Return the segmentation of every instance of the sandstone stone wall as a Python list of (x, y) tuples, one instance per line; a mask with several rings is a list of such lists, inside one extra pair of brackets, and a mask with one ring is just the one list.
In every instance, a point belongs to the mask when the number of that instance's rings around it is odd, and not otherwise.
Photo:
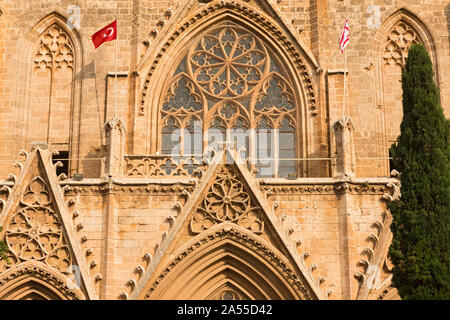
[[(390, 175), (388, 148), (398, 134), (401, 115), (400, 69), (410, 44), (416, 42), (424, 44), (433, 60), (445, 115), (449, 115), (450, 77), (446, 71), (450, 68), (450, 6), (441, 0), (404, 1), (230, 0), (217, 1), (117, 0), (113, 1), (73, 0), (50, 1), (44, 0), (23, 1), (3, 0), (0, 4), (0, 186), (0, 222), (6, 228), (0, 236), (6, 240), (14, 216), (20, 211), (19, 198), (27, 194), (28, 180), (40, 175), (53, 196), (52, 205), (65, 225), (73, 259), (81, 266), (84, 286), (70, 297), (113, 299), (152, 297), (152, 284), (160, 272), (163, 286), (166, 269), (176, 268), (182, 259), (174, 260), (183, 246), (202, 237), (190, 231), (188, 225), (216, 177), (215, 167), (207, 161), (196, 165), (198, 170), (174, 177), (161, 171), (163, 161), (157, 155), (160, 130), (159, 111), (169, 72), (180, 62), (182, 52), (211, 21), (221, 21), (222, 17), (257, 28), (268, 47), (280, 53), (280, 59), (292, 74), (301, 103), (297, 130), (301, 132), (302, 157), (316, 159), (305, 162), (295, 180), (277, 178), (257, 179), (252, 168), (235, 164), (246, 193), (259, 208), (268, 229), (256, 236), (254, 252), (264, 247), (277, 262), (279, 252), (299, 276), (299, 281), (307, 290), (297, 294), (323, 299), (372, 299), (397, 297), (390, 285), (390, 264), (385, 255), (390, 242), (388, 202), (398, 195), (398, 181)], [(106, 43), (94, 51), (91, 34), (118, 18), (118, 41)], [(55, 149), (69, 152), (70, 162), (67, 178), (54, 174), (51, 157)], [(350, 43), (347, 49), (347, 71), (337, 46), (346, 16), (350, 24)], [(64, 39), (67, 49), (63, 60), (56, 54), (48, 61), (40, 46), (47, 41), (61, 45)], [(247, 232), (239, 225), (231, 237), (229, 227), (218, 230), (209, 239), (219, 235), (232, 238)], [(342, 119), (344, 73), (347, 77), (346, 119)], [(0, 278), (10, 277), (9, 271), (23, 267), (16, 264), (11, 270), (0, 264)], [(42, 146), (32, 151), (31, 142), (49, 142), (48, 151)], [(54, 25), (60, 28), (54, 40), (45, 36)], [(115, 90), (115, 51), (117, 45), (117, 102)], [(58, 74), (57, 63), (69, 68), (68, 74)], [(84, 173), (84, 181), (74, 181), (73, 173)], [(80, 28), (70, 28), (67, 18), (79, 23)], [(14, 286), (0, 286), (0, 297)], [(290, 298), (289, 290), (277, 292)], [(202, 246), (196, 243), (187, 252)], [(279, 265), (278, 273), (288, 272)]]
[[(72, 17), (81, 27), (68, 34), (80, 43), (75, 49), (74, 83), (61, 79), (66, 85), (58, 85), (65, 88), (72, 86), (73, 94), (69, 113), (65, 111), (71, 119), (69, 127), (70, 134), (71, 156), (74, 160), (73, 171), (83, 171), (88, 175), (101, 176), (100, 160), (81, 161), (86, 158), (102, 158), (105, 154), (105, 142), (103, 124), (113, 112), (114, 94), (107, 94), (113, 87), (113, 77), (107, 77), (108, 72), (115, 73), (114, 42), (107, 43), (95, 51), (89, 37), (108, 22), (118, 18), (119, 23), (118, 58), (118, 71), (126, 74), (120, 78), (120, 115), (125, 117), (128, 139), (127, 150), (135, 150), (134, 145), (143, 143), (139, 137), (141, 127), (137, 127), (139, 93), (143, 85), (144, 75), (137, 77), (132, 72), (141, 65), (148, 63), (146, 56), (157, 49), (164, 37), (196, 9), (207, 4), (191, 1), (188, 6), (182, 1), (4, 1), (2, 3), (1, 68), (0, 78), (2, 91), (2, 136), (0, 156), (2, 160), (11, 160), (11, 149), (15, 155), (20, 149), (29, 149), (32, 136), (36, 135), (35, 141), (47, 140), (32, 132), (47, 124), (39, 123), (34, 113), (39, 102), (46, 104), (44, 87), (34, 89), (30, 83), (32, 54), (39, 36), (40, 26), (57, 13), (59, 24)], [(399, 101), (398, 68), (391, 77), (382, 65), (383, 47), (395, 19), (402, 18), (428, 47), (436, 68), (436, 80), (441, 90), (442, 105), (447, 115), (447, 76), (449, 50), (448, 5), (441, 1), (426, 2), (386, 2), (360, 1), (356, 4), (350, 1), (269, 1), (276, 10), (268, 10), (264, 0), (243, 2), (273, 18), (285, 25), (313, 56), (321, 70), (314, 78), (318, 99), (319, 112), (313, 124), (316, 132), (313, 154), (324, 158), (330, 155), (329, 128), (340, 114), (342, 78), (335, 70), (343, 68), (343, 57), (336, 48), (343, 22), (347, 16), (350, 22), (351, 40), (348, 50), (348, 76), (347, 109), (356, 127), (357, 172), (361, 176), (388, 176), (387, 148), (395, 139), (401, 119), (401, 105)], [(2, 176), (11, 171), (11, 163), (4, 161)], [(64, 121), (56, 120), (55, 125), (68, 127)], [(61, 136), (57, 128), (52, 128), (54, 135)], [(55, 148), (65, 149), (55, 141)], [(177, 52), (168, 53), (175, 57)]]

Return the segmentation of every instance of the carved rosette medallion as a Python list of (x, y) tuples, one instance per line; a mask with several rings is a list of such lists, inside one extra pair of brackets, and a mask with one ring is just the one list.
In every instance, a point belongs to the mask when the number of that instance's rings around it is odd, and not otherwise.
[(264, 223), (260, 214), (261, 208), (253, 205), (250, 195), (245, 189), (243, 184), (238, 178), (231, 167), (224, 165), (220, 170), (214, 182), (206, 194), (199, 208), (191, 219), (190, 223), (191, 231), (195, 233), (200, 233), (216, 224), (228, 221), (235, 223), (256, 233), (261, 233), (264, 227)]
[(19, 206), (6, 229), (5, 242), (8, 248), (9, 263), (1, 265), (0, 269), (22, 262), (32, 260), (40, 261), (49, 265), (64, 273), (68, 273), (68, 268), (72, 263), (70, 251), (66, 244), (64, 237), (61, 223), (59, 218), (53, 210), (51, 204), (51, 200), (46, 183), (39, 177), (35, 177), (29, 184), (21, 197)]

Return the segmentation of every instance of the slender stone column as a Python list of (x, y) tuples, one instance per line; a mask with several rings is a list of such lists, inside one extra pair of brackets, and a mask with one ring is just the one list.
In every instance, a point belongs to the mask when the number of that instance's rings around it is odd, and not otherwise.
[(105, 168), (107, 176), (122, 176), (123, 174), (124, 155), (125, 145), (125, 129), (122, 120), (119, 118), (114, 118), (109, 120), (105, 123), (106, 135), (107, 150), (106, 159), (106, 168)]
[(354, 132), (354, 127), (350, 118), (346, 117), (339, 120), (334, 124), (333, 129), (334, 133), (333, 146), (333, 150), (334, 156), (336, 160), (333, 166), (333, 178), (343, 179), (355, 177), (356, 166), (355, 163)]

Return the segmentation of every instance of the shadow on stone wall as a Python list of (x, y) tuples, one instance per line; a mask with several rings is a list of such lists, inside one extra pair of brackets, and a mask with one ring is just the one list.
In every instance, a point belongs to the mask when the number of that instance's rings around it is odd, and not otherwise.
[(445, 14), (447, 18), (447, 28), (448, 36), (449, 46), (450, 44), (450, 4), (448, 4), (445, 9)]

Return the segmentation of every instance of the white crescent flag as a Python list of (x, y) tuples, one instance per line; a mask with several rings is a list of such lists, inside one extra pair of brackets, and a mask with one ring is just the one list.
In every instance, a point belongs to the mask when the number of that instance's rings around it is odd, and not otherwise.
[(348, 19), (346, 19), (346, 20), (343, 31), (341, 35), (340, 42), (339, 44), (341, 53), (343, 53), (345, 48), (348, 43), (350, 39), (349, 38), (349, 34)]
[(105, 27), (101, 29), (92, 35), (92, 40), (94, 45), (96, 49), (103, 43), (109, 41), (116, 40), (117, 38), (117, 20), (116, 20), (111, 23)]

